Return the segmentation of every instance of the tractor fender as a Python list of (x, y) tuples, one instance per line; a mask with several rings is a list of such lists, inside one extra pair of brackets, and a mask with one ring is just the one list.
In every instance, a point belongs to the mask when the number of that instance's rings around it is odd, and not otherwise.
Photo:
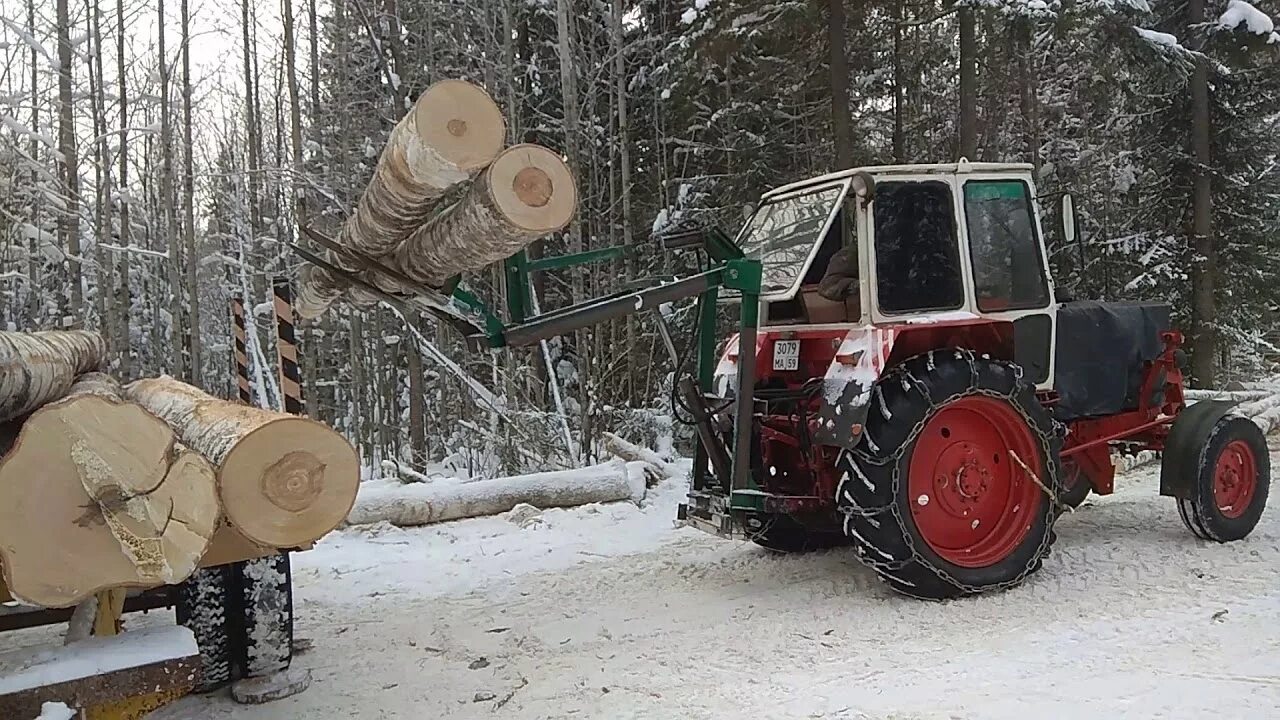
[(1161, 466), (1160, 495), (1185, 499), (1190, 499), (1200, 467), (1200, 459), (1218, 422), (1232, 411), (1238, 403), (1230, 400), (1202, 400), (1183, 409), (1175, 419), (1165, 444)]
[(823, 383), (817, 406), (817, 420), (813, 432), (814, 443), (851, 449), (859, 443), (872, 398), (874, 386), (885, 369), (893, 348), (898, 329), (891, 327), (863, 327), (850, 330), (841, 341), (823, 379)]

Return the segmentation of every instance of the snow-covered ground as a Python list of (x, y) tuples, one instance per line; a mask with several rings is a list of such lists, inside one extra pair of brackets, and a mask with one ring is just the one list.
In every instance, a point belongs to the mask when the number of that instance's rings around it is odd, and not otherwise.
[(1183, 528), (1172, 500), (1157, 496), (1158, 463), (1127, 472), (1113, 497), (1095, 498), (1059, 523), (1059, 539), (1044, 570), (1023, 586), (1001, 594), (947, 603), (926, 603), (897, 596), (883, 587), (846, 551), (776, 557), (754, 547), (671, 527), (683, 489), (673, 482), (653, 490), (642, 509), (620, 504), (549, 512), (525, 529), (499, 516), (404, 531), (386, 526), (340, 532), (295, 560), (298, 635), (312, 643), (295, 661), (315, 675), (312, 688), (295, 697), (262, 706), (236, 706), (225, 694), (189, 698), (155, 716), (161, 720), (339, 718), (827, 718), (1276, 717), (1280, 709), (1280, 514), (1272, 509), (1250, 539), (1226, 546), (1201, 542)]

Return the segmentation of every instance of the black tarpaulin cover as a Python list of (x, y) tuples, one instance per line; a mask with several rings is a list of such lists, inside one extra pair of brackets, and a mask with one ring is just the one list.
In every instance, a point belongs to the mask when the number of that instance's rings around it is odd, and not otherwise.
[(1163, 347), (1160, 334), (1170, 328), (1170, 306), (1162, 303), (1076, 301), (1060, 305), (1057, 318), (1055, 386), (1060, 399), (1054, 410), (1055, 417), (1061, 421), (1084, 417), (1110, 415), (1137, 408), (1146, 363), (1158, 357)]

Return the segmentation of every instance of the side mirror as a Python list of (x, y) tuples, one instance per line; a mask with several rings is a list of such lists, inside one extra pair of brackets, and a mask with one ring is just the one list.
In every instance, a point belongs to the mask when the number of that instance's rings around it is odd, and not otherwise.
[(1075, 243), (1078, 237), (1077, 232), (1074, 204), (1072, 196), (1068, 193), (1063, 195), (1062, 199), (1061, 208), (1064, 237), (1067, 244)]
[(853, 177), (851, 189), (858, 199), (860, 204), (863, 208), (867, 207), (874, 198), (876, 193), (876, 185), (873, 175), (864, 171), (856, 173)]

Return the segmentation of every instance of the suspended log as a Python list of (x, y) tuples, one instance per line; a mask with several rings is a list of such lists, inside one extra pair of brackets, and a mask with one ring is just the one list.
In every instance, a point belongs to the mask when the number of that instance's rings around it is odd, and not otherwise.
[[(370, 181), (338, 237), (338, 243), (355, 256), (377, 259), (391, 252), (431, 216), (436, 202), (453, 186), (467, 180), (492, 162), (501, 150), (506, 129), (500, 109), (483, 89), (461, 80), (441, 80), (428, 88), (392, 131)], [(326, 270), (308, 265), (303, 271), (295, 304), (299, 315), (309, 318), (318, 316), (347, 289), (347, 283)], [(360, 268), (348, 258), (330, 253), (331, 262), (353, 272)]]
[(0, 558), (7, 587), (16, 598), (47, 607), (68, 607), (108, 587), (150, 587), (181, 582), (194, 571), (210, 542), (218, 522), (219, 510), (213, 469), (202, 457), (176, 443), (174, 433), (165, 423), (136, 404), (123, 400), (114, 379), (94, 374), (73, 386), (67, 396), (34, 412), (23, 425), (14, 447), (0, 462)]
[(560, 157), (546, 148), (530, 144), (520, 144), (507, 149), (476, 179), (465, 195), (407, 238), (396, 249), (388, 264), (418, 282), (434, 286), (463, 271), (476, 270), (511, 256), (535, 240), (566, 227), (576, 209), (577, 200), (575, 183), (568, 167)]
[(66, 395), (78, 375), (97, 369), (103, 364), (106, 354), (106, 344), (98, 333), (74, 330), (70, 331), (42, 331), (29, 333), (0, 331), (0, 423), (19, 417)]
[(362, 485), (358, 499), (349, 516), (350, 524), (372, 524), (384, 521), (400, 527), (417, 526), (464, 518), (500, 514), (524, 503), (540, 508), (563, 507), (627, 500), (638, 501), (644, 497), (646, 490), (646, 463), (613, 462), (592, 467), (454, 484)]
[(313, 420), (221, 400), (170, 377), (138, 380), (126, 387), (127, 396), (168, 423), (184, 443), (207, 459), (216, 468), (218, 493), (226, 520), (249, 541), (265, 547), (293, 548), (318, 539), (342, 523), (354, 501), (359, 480), (358, 459), (353, 447), (336, 431)]

